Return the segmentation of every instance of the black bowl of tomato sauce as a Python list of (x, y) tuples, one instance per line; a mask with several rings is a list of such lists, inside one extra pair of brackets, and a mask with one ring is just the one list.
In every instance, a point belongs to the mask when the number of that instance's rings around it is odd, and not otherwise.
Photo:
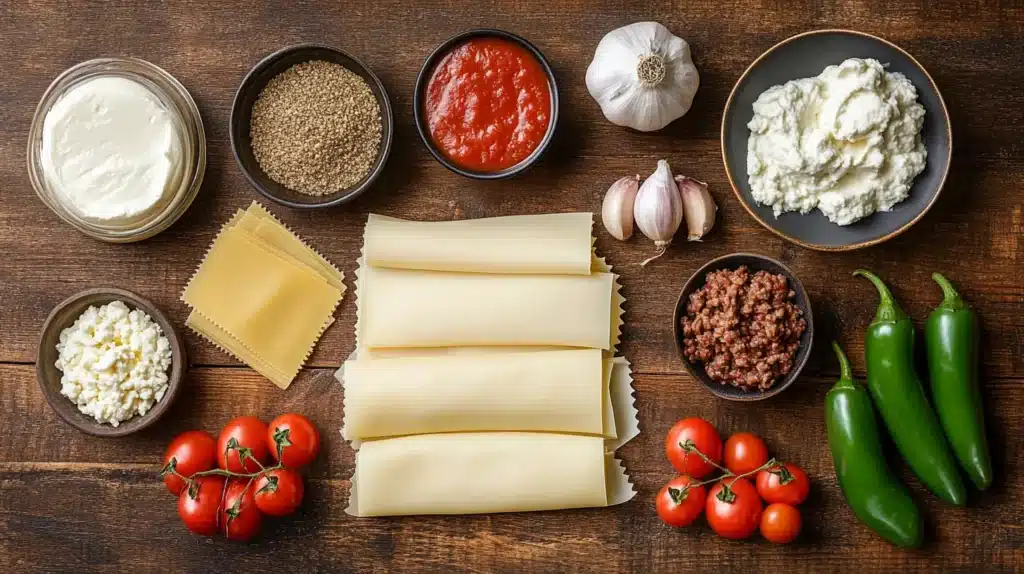
[(414, 113), (417, 129), (426, 147), (439, 162), (452, 171), (468, 178), (487, 180), (508, 178), (524, 171), (537, 161), (551, 142), (558, 119), (559, 100), (556, 80), (549, 64), (539, 50), (525, 39), (505, 31), (493, 29), (476, 29), (452, 37), (436, 48), (426, 59), (417, 78), (414, 99)]

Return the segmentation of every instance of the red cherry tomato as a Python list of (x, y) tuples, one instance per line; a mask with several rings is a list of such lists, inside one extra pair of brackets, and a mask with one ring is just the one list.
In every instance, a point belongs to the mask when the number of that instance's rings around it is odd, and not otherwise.
[(736, 433), (729, 437), (725, 443), (724, 452), (725, 466), (733, 473), (738, 475), (754, 471), (769, 461), (767, 446), (762, 439), (751, 433)]
[(186, 488), (180, 493), (178, 501), (178, 512), (180, 517), (190, 531), (205, 536), (213, 536), (218, 530), (218, 517), (222, 493), (225, 481), (224, 477), (212, 475), (210, 476), (202, 476), (195, 479), (195, 485), (191, 490)]
[(304, 489), (302, 478), (298, 473), (287, 469), (275, 469), (261, 475), (254, 484), (256, 506), (265, 514), (278, 517), (290, 514), (296, 510), (303, 499)]
[(163, 463), (164, 467), (163, 480), (169, 491), (176, 496), (180, 495), (186, 484), (184, 480), (170, 471), (172, 469), (184, 477), (190, 477), (193, 473), (209, 470), (215, 468), (217, 462), (216, 453), (216, 440), (207, 432), (196, 430), (183, 432), (175, 437), (165, 452)]
[(810, 482), (806, 473), (797, 465), (789, 463), (784, 463), (759, 472), (756, 477), (757, 492), (767, 503), (782, 503), (795, 506), (800, 504), (807, 498), (810, 488)]
[(743, 539), (748, 537), (758, 529), (762, 515), (763, 505), (753, 485), (743, 477), (735, 479), (726, 479), (715, 484), (708, 494), (706, 505), (707, 520), (713, 531), (726, 538), (735, 539)]
[(228, 484), (223, 506), (220, 512), (220, 517), (223, 533), (229, 540), (248, 541), (258, 534), (262, 521), (263, 515), (256, 505), (254, 498), (254, 481), (251, 485), (249, 479), (232, 479)]
[[(266, 444), (272, 458), (276, 461), (280, 460), (283, 466), (290, 468), (300, 468), (312, 462), (318, 454), (320, 447), (320, 439), (318, 431), (311, 421), (303, 415), (292, 413), (277, 416), (268, 427), (266, 437)], [(280, 456), (278, 450), (280, 446), (281, 450)]]
[(658, 516), (669, 526), (678, 527), (688, 526), (700, 515), (704, 507), (706, 496), (706, 491), (703, 485), (689, 486), (698, 482), (696, 480), (684, 475), (674, 478), (661, 489), (656, 498), (656, 508)]
[(254, 473), (260, 470), (259, 464), (249, 458), (245, 460), (244, 469), (241, 460), (242, 452), (247, 452), (262, 464), (268, 462), (268, 453), (265, 438), (267, 431), (267, 426), (256, 417), (246, 416), (233, 419), (227, 423), (220, 433), (217, 444), (217, 459), (220, 468), (239, 473)]
[(775, 503), (770, 505), (764, 510), (760, 524), (760, 530), (764, 538), (774, 543), (784, 544), (791, 542), (797, 538), (801, 530), (802, 520), (799, 510), (789, 504)]
[(721, 463), (723, 445), (717, 430), (706, 420), (698, 418), (687, 418), (676, 423), (669, 432), (666, 438), (666, 454), (669, 460), (678, 472), (696, 478), (703, 478), (715, 470), (715, 466), (705, 461), (697, 453), (687, 449), (696, 448), (715, 464)]

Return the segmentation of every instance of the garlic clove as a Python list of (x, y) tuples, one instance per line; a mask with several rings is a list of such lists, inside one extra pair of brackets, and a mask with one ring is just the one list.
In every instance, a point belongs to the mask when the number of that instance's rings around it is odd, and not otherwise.
[(623, 177), (615, 182), (607, 191), (603, 201), (602, 210), (602, 220), (606, 229), (612, 236), (621, 241), (629, 239), (633, 232), (633, 212), (635, 199), (638, 193), (640, 177), (636, 175)]
[(657, 250), (655, 255), (642, 263), (643, 266), (664, 254), (684, 217), (682, 201), (678, 186), (674, 180), (668, 163), (664, 160), (659, 160), (657, 170), (640, 185), (634, 205), (634, 219), (643, 234), (655, 242)]
[(714, 225), (718, 208), (716, 203), (708, 191), (708, 187), (706, 183), (678, 174), (675, 178), (683, 205), (684, 217), (686, 221), (689, 241), (698, 241), (711, 230)]

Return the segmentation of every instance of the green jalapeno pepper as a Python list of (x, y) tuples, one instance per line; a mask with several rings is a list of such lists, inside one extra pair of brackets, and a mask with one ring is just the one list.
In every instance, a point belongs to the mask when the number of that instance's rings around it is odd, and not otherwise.
[(983, 490), (992, 484), (992, 472), (988, 446), (984, 426), (984, 418), (978, 381), (979, 363), (978, 359), (979, 325), (975, 314), (964, 302), (950, 282), (940, 274), (936, 273), (931, 276), (942, 288), (944, 299), (928, 318), (925, 327), (925, 336), (933, 401), (939, 418), (956, 458), (976, 487)]
[(849, 362), (839, 345), (833, 342), (833, 347), (840, 363), (840, 378), (826, 396), (825, 404), (826, 426), (829, 444), (838, 481), (845, 498), (859, 520), (888, 541), (904, 547), (919, 546), (922, 540), (921, 518), (917, 507), (904, 486), (890, 471), (886, 462), (871, 398), (865, 388), (853, 381)]
[(939, 422), (914, 367), (914, 347), (915, 331), (911, 320), (895, 302), (887, 286), (876, 275), (864, 270), (857, 270), (854, 274), (867, 278), (875, 285), (881, 300), (874, 320), (867, 330), (865, 344), (868, 390), (902, 457), (926, 487), (945, 501), (958, 506), (966, 504), (966, 490)]

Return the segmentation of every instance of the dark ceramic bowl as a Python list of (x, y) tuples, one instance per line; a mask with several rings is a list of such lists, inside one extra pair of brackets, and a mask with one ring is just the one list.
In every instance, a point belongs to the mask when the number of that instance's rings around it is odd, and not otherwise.
[[(453, 172), (468, 178), (480, 180), (492, 180), (508, 178), (523, 172), (535, 163), (548, 147), (553, 138), (559, 115), (559, 97), (557, 83), (552, 69), (540, 51), (532, 44), (520, 36), (500, 30), (492, 29), (475, 29), (452, 37), (437, 47), (426, 59), (417, 77), (414, 95), (414, 115), (416, 127), (424, 144), (437, 161)], [(547, 132), (535, 150), (527, 157), (518, 163), (502, 170), (490, 172), (473, 171), (461, 167), (448, 158), (433, 142), (423, 109), (427, 85), (438, 62), (454, 48), (467, 41), (479, 37), (497, 37), (519, 44), (533, 55), (540, 64), (547, 77), (551, 98), (551, 110)]]
[[(851, 250), (881, 243), (905, 231), (922, 218), (935, 202), (945, 182), (951, 159), (952, 137), (947, 109), (937, 86), (923, 67), (909, 54), (890, 42), (864, 33), (845, 30), (820, 30), (797, 35), (774, 46), (753, 62), (736, 83), (726, 105), (721, 130), (721, 145), (726, 170), (734, 191), (745, 209), (763, 226), (787, 240), (810, 249), (829, 251)], [(888, 212), (879, 212), (847, 226), (838, 226), (817, 210), (807, 214), (792, 212), (775, 217), (771, 207), (758, 205), (752, 198), (747, 173), (748, 123), (753, 116), (752, 105), (759, 95), (769, 88), (795, 79), (816, 76), (829, 65), (838, 64), (851, 57), (875, 59), (887, 65), (889, 71), (904, 74), (917, 89), (919, 101), (926, 110), (922, 136), (928, 154), (926, 169), (915, 179), (908, 198)]]
[[(179, 392), (187, 365), (185, 348), (180, 336), (168, 319), (157, 307), (147, 300), (129, 291), (113, 288), (94, 288), (77, 293), (56, 306), (45, 321), (37, 349), (36, 371), (38, 383), (47, 401), (61, 419), (70, 425), (87, 434), (104, 437), (116, 437), (130, 434), (154, 424), (169, 408)], [(71, 326), (88, 307), (104, 305), (120, 299), (132, 310), (139, 309), (149, 314), (169, 340), (172, 353), (172, 360), (167, 389), (162, 399), (153, 406), (145, 415), (133, 417), (115, 427), (99, 422), (79, 411), (77, 405), (61, 394), (61, 372), (55, 365), (58, 355), (56, 347), (61, 331)]]
[[(677, 301), (673, 317), (673, 331), (678, 352), (687, 372), (709, 391), (720, 398), (738, 401), (755, 401), (765, 399), (778, 394), (787, 388), (798, 378), (810, 355), (813, 342), (813, 316), (809, 298), (801, 282), (786, 266), (771, 258), (751, 253), (735, 253), (711, 260), (695, 272), (686, 282)], [(744, 265), (753, 273), (761, 270), (784, 275), (788, 280), (790, 288), (795, 292), (794, 302), (803, 312), (807, 327), (801, 337), (792, 370), (767, 390), (747, 390), (713, 381), (706, 373), (702, 365), (692, 363), (683, 355), (681, 318), (686, 314), (686, 306), (691, 294), (705, 284), (706, 275), (710, 272), (726, 269), (736, 269)]]
[[(286, 47), (267, 56), (255, 65), (244, 78), (236, 93), (233, 103), (230, 121), (230, 136), (233, 153), (241, 170), (248, 181), (265, 197), (280, 204), (294, 208), (318, 208), (343, 204), (355, 198), (371, 186), (383, 170), (391, 149), (393, 134), (393, 116), (389, 98), (381, 81), (370, 69), (355, 57), (341, 50), (329, 46), (314, 44), (301, 44)], [(366, 81), (377, 100), (381, 112), (382, 134), (380, 146), (376, 160), (367, 175), (355, 185), (332, 194), (316, 196), (301, 193), (290, 189), (272, 180), (261, 168), (252, 151), (250, 133), (250, 124), (253, 105), (266, 85), (271, 79), (295, 65), (317, 60), (340, 64)]]

